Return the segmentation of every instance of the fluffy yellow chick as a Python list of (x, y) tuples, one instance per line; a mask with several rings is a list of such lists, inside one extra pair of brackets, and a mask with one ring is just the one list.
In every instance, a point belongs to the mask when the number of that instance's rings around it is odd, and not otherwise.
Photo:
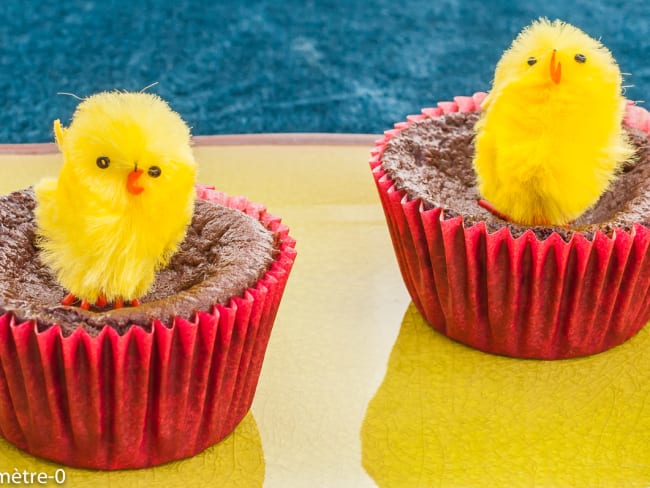
[(492, 89), (482, 104), (484, 112), (476, 127), (477, 133), (474, 166), (478, 179), (479, 191), (493, 209), (515, 222), (527, 225), (562, 225), (572, 221), (595, 203), (611, 182), (622, 162), (633, 156), (633, 151), (622, 128), (625, 101), (621, 93), (621, 73), (609, 50), (577, 28), (564, 22), (539, 19), (522, 31), (497, 64)]
[(68, 306), (80, 298), (82, 308), (112, 304), (117, 308), (127, 301), (136, 306), (153, 283), (156, 270), (164, 267), (183, 239), (193, 213), (196, 165), (190, 145), (190, 131), (182, 119), (159, 97), (149, 93), (103, 92), (84, 99), (76, 109), (70, 126), (66, 129), (56, 119), (54, 126), (56, 141), (63, 155), (63, 163), (58, 179), (46, 179), (35, 187), (37, 203), (35, 213), (42, 259), (52, 270), (61, 284), (71, 292), (62, 303)]

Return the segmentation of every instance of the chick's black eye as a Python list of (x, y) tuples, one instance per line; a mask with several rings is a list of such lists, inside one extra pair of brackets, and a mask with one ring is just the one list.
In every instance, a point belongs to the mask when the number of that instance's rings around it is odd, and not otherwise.
[(110, 163), (110, 159), (106, 156), (101, 156), (96, 159), (96, 163), (99, 168), (104, 169), (108, 168), (108, 167)]
[(155, 177), (159, 177), (161, 174), (161, 169), (157, 166), (150, 166), (148, 170), (148, 175), (155, 178)]
[(528, 58), (527, 63), (529, 66), (533, 66), (535, 63), (536, 65), (537, 59), (534, 57), (532, 56)]
[(585, 55), (579, 53), (577, 54), (576, 54), (574, 58), (576, 62), (581, 63), (585, 63), (587, 59)]

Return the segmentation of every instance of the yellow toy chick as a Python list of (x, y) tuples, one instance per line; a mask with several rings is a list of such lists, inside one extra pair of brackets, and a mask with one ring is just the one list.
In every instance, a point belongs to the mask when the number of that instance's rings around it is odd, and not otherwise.
[(621, 93), (621, 73), (609, 50), (577, 28), (564, 22), (539, 19), (521, 32), (497, 64), (492, 89), (482, 104), (484, 112), (476, 127), (477, 132), (474, 165), (481, 195), (489, 201), (482, 205), (518, 223), (528, 225), (564, 225), (575, 219), (595, 203), (614, 178), (622, 162), (633, 156), (633, 151), (621, 126), (626, 103)]
[(53, 124), (56, 141), (63, 155), (63, 163), (58, 179), (46, 179), (35, 187), (37, 203), (35, 214), (42, 260), (55, 274), (60, 283), (71, 292), (61, 302), (69, 306), (80, 299), (82, 308), (89, 309), (91, 304), (102, 307), (111, 302), (116, 309), (128, 302), (135, 306), (153, 283), (156, 270), (164, 267), (183, 239), (193, 213), (196, 165), (190, 145), (190, 131), (182, 119), (158, 96), (147, 93), (100, 92), (84, 99), (76, 109), (70, 125), (66, 130), (57, 119)]

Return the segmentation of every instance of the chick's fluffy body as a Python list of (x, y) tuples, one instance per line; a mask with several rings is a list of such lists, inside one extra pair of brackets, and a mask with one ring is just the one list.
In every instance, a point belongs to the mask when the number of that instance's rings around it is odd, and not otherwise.
[[(529, 225), (560, 225), (572, 221), (595, 203), (614, 177), (622, 162), (634, 155), (621, 125), (626, 103), (621, 94), (621, 74), (610, 52), (600, 43), (573, 26), (559, 21), (550, 22), (542, 19), (533, 23), (519, 35), (497, 65), (492, 89), (483, 104), (484, 112), (477, 125), (476, 152), (474, 166), (478, 177), (479, 191), (495, 208), (516, 222)], [(552, 80), (554, 71), (559, 81)]]
[[(177, 113), (173, 112), (165, 102), (153, 94), (139, 93), (105, 92), (86, 98), (78, 107), (69, 128), (64, 129), (55, 121), (57, 142), (63, 155), (63, 163), (58, 179), (43, 180), (35, 189), (37, 199), (36, 218), (42, 259), (55, 273), (60, 283), (78, 298), (94, 303), (102, 295), (110, 302), (118, 299), (133, 300), (144, 295), (153, 282), (155, 271), (165, 265), (182, 240), (193, 213), (196, 166), (190, 145), (190, 131)], [(136, 183), (143, 189), (138, 195), (127, 192), (127, 181), (136, 166), (143, 171)], [(96, 160), (105, 156), (111, 163), (102, 169)], [(152, 167), (160, 168), (160, 175), (148, 170)]]

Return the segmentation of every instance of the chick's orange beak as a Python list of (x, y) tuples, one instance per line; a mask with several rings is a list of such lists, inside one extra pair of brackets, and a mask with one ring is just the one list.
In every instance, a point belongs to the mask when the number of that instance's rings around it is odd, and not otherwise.
[(552, 81), (556, 84), (560, 83), (561, 77), (561, 62), (557, 62), (556, 66), (556, 52), (554, 49), (550, 61), (550, 74)]
[(127, 177), (127, 189), (131, 194), (136, 195), (140, 194), (145, 189), (137, 184), (138, 180), (144, 171), (140, 169), (135, 169), (129, 173)]

